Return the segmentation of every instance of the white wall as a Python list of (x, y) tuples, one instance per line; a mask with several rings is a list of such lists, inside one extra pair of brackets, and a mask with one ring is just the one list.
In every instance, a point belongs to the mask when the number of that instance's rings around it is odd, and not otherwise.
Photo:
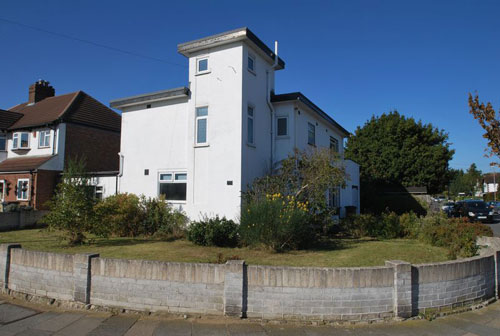
[(498, 184), (500, 183), (496, 182), (498, 183), (484, 183), (483, 186), (483, 192), (486, 193), (493, 192), (497, 192), (498, 190)]
[[(186, 210), (192, 219), (196, 219), (203, 215), (211, 216), (218, 214), (237, 219), (240, 211), (242, 182), (241, 174), (242, 168), (242, 89), (243, 45), (242, 41), (205, 50), (189, 58), (189, 80), (191, 92), (191, 97), (188, 103), (188, 193), (188, 200)], [(195, 113), (197, 107), (208, 106), (208, 132), (207, 136), (208, 146), (197, 147), (195, 143)], [(209, 56), (208, 65), (211, 72), (200, 75), (196, 74), (197, 58)], [(232, 181), (232, 185), (228, 185), (228, 181)]]
[(91, 185), (98, 186), (102, 187), (102, 195), (103, 199), (116, 194), (117, 192), (117, 176), (96, 176), (91, 179)]
[[(143, 194), (148, 197), (158, 197), (158, 172), (165, 170), (172, 170), (187, 171), (187, 99), (183, 98), (159, 103), (152, 103), (151, 109), (145, 109), (146, 106), (127, 108), (122, 112), (121, 145), (121, 153), (123, 157), (123, 175), (120, 179), (120, 192), (133, 193), (139, 195)], [(149, 169), (149, 175), (144, 174), (144, 169)]]

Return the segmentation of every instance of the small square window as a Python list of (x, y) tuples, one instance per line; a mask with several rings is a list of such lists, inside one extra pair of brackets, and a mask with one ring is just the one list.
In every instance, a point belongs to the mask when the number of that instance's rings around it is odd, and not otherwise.
[(172, 174), (160, 174), (160, 181), (172, 181)]
[(277, 136), (286, 136), (288, 135), (287, 128), (287, 119), (289, 119), (285, 117), (281, 117), (277, 119)]
[(149, 169), (145, 169), (144, 171), (144, 175), (147, 175), (145, 176), (149, 175)]
[(177, 173), (179, 174), (175, 174), (175, 180), (178, 181), (183, 181), (187, 180), (187, 174), (185, 173)]
[(208, 58), (202, 58), (204, 59), (200, 59), (196, 62), (198, 62), (197, 67), (197, 72), (199, 73), (208, 72)]

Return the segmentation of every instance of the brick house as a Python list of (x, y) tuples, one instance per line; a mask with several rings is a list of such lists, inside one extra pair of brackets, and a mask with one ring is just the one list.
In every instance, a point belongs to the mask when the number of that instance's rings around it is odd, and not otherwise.
[(45, 204), (51, 197), (60, 175), (69, 159), (77, 157), (85, 157), (88, 172), (99, 172), (98, 177), (116, 175), (119, 163), (121, 116), (82, 91), (55, 96), (55, 89), (46, 81), (41, 80), (29, 86), (29, 100), (6, 110), (0, 110), (0, 202), (31, 206), (37, 209), (43, 209)]

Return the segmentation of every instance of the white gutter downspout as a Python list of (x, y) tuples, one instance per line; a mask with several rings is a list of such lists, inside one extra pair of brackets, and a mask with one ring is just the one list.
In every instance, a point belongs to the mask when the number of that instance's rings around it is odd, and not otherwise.
[(124, 156), (121, 152), (118, 153), (119, 157), (119, 172), (117, 177), (116, 190), (116, 194), (118, 194), (120, 190), (121, 186), (121, 178), (123, 175)]
[[(275, 111), (273, 105), (272, 107), (271, 99), (270, 95), (269, 70), (266, 70), (266, 97), (267, 103), (270, 109), (271, 115), (271, 129), (270, 133), (271, 139), (271, 144), (270, 167), (270, 171), (272, 174), (274, 167), (275, 146), (274, 139), (274, 127)], [(274, 72), (278, 64), (278, 41), (275, 41), (275, 53), (274, 51), (275, 57), (274, 62), (271, 68)]]

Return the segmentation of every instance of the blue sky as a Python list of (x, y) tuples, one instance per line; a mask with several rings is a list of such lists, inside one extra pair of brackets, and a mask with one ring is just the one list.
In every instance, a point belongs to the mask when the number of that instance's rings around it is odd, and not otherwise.
[[(179, 86), (187, 85), (187, 60), (176, 52), (176, 44), (243, 26), (247, 26), (272, 48), (274, 39), (279, 41), (279, 53), (286, 63), (286, 69), (277, 73), (276, 93), (301, 91), (351, 132), (373, 116), (396, 109), (402, 114), (422, 120), (448, 132), (452, 146), (456, 151), (451, 167), (466, 168), (474, 161), (482, 171), (490, 171), (490, 160), (483, 157), (485, 145), (481, 128), (468, 112), (467, 93), (477, 91), (482, 99), (500, 107), (500, 1), (266, 1), (254, 0), (249, 2), (223, 1), (38, 1), (1, 1), (0, 9), (0, 108), (8, 108), (27, 99), (29, 84), (40, 78), (51, 81), (58, 95), (82, 89), (107, 105), (112, 99)], [(118, 52), (1, 21), (5, 19), (163, 60), (162, 62)]]

